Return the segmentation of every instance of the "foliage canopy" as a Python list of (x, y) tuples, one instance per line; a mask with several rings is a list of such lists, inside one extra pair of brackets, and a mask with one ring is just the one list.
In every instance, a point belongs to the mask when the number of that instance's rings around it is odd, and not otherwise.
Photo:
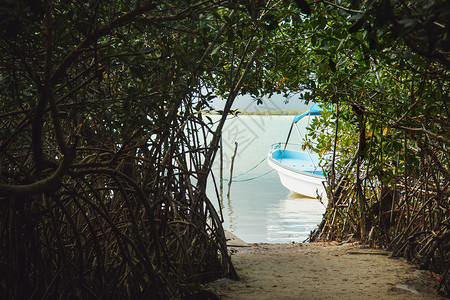
[[(20, 0), (4, 2), (0, 8), (0, 222), (0, 293), (10, 298), (48, 297), (149, 298), (180, 297), (191, 292), (194, 284), (222, 276), (238, 278), (228, 254), (220, 216), (204, 192), (218, 145), (222, 126), (237, 94), (250, 94), (260, 103), (263, 96), (281, 93), (288, 99), (298, 96), (321, 103), (328, 109), (322, 122), (312, 123), (313, 129), (333, 128), (330, 134), (320, 134), (318, 152), (329, 150), (335, 153), (328, 180), (329, 207), (323, 222), (312, 239), (327, 238), (344, 240), (354, 236), (370, 243), (390, 248), (397, 254), (403, 254), (442, 274), (441, 289), (449, 290), (449, 131), (450, 4), (443, 0), (392, 1), (319, 1), (309, 4), (305, 1), (112, 1)], [(211, 99), (222, 96), (225, 104), (221, 119), (215, 127), (199, 112), (212, 109)]]

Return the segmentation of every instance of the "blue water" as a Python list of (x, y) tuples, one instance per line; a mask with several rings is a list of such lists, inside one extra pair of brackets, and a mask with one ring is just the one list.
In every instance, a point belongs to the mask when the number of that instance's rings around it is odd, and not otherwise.
[[(326, 207), (316, 199), (302, 198), (286, 189), (281, 184), (277, 173), (271, 169), (265, 161), (253, 170), (246, 172), (262, 161), (266, 156), (272, 144), (285, 141), (292, 121), (292, 116), (253, 116), (244, 115), (227, 120), (223, 132), (224, 178), (229, 178), (231, 156), (232, 156), (236, 141), (238, 145), (234, 166), (233, 175), (245, 174), (234, 179), (231, 186), (230, 198), (227, 199), (228, 181), (223, 181), (224, 192), (221, 204), (224, 221), (224, 227), (246, 242), (251, 243), (272, 243), (303, 242), (309, 234), (320, 222)], [(208, 186), (208, 194), (218, 210), (219, 208), (219, 201), (211, 183)], [(218, 152), (213, 170), (215, 177), (219, 179), (219, 154)], [(298, 134), (293, 132), (289, 142), (300, 143)], [(257, 179), (245, 181), (253, 178)]]

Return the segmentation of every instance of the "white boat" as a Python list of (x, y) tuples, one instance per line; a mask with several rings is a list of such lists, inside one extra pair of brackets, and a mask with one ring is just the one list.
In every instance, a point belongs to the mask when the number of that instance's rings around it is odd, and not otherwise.
[(291, 191), (302, 195), (314, 198), (319, 196), (326, 200), (327, 197), (324, 185), (325, 179), (323, 172), (319, 164), (319, 155), (306, 150), (302, 150), (301, 144), (289, 144), (288, 141), (294, 125), (296, 126), (298, 121), (308, 116), (313, 116), (320, 115), (321, 108), (316, 104), (306, 112), (300, 115), (295, 116), (291, 127), (288, 136), (286, 143), (273, 144), (268, 154), (268, 164), (278, 172), (282, 184)]

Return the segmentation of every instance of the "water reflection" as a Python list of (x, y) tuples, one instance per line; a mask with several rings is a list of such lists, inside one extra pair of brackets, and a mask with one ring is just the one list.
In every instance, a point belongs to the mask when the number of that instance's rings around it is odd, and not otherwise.
[[(224, 220), (224, 228), (230, 231), (246, 242), (251, 243), (264, 243), (302, 242), (307, 238), (310, 231), (314, 229), (321, 221), (325, 208), (317, 199), (303, 198), (296, 194), (291, 194), (280, 182), (277, 172), (273, 172), (264, 159), (273, 143), (285, 139), (292, 122), (292, 116), (241, 116), (226, 122), (223, 132), (222, 165), (220, 158), (215, 161), (213, 171), (219, 183), (217, 194), (212, 181), (208, 185), (208, 193), (218, 209), (222, 207), (222, 213)], [(226, 197), (228, 185), (226, 180), (220, 182), (220, 173), (225, 179), (229, 178), (231, 161), (235, 146), (235, 142), (239, 142), (239, 148), (236, 154), (233, 173), (240, 176), (232, 182), (230, 200)]]
[(224, 199), (223, 194), (222, 193), (220, 197), (222, 209), (223, 207), (227, 214), (228, 224), (228, 229), (230, 232), (234, 232), (235, 230), (235, 219), (236, 217), (233, 211), (232, 201), (230, 196), (229, 195), (226, 197), (227, 201), (227, 205), (225, 207), (224, 203)]
[(268, 207), (267, 212), (268, 221), (267, 224), (267, 238), (268, 242), (302, 242), (307, 239), (310, 232), (315, 229), (322, 219), (322, 216), (325, 211), (325, 207), (326, 203), (321, 203), (318, 199), (308, 198), (298, 194), (290, 193), (286, 199), (282, 199), (277, 203)]

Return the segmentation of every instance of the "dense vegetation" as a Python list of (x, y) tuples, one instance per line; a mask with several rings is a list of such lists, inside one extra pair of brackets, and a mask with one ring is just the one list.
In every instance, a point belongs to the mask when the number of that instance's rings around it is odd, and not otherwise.
[[(315, 9), (319, 15), (315, 23), (321, 29), (311, 42), (312, 50), (311, 59), (315, 76), (315, 85), (312, 90), (312, 98), (322, 102), (328, 109), (324, 122), (312, 124), (312, 128), (323, 132), (315, 136), (320, 140), (316, 150), (320, 152), (331, 151), (335, 163), (328, 167), (329, 205), (323, 222), (312, 238), (347, 240), (353, 237), (375, 246), (385, 247), (393, 251), (393, 255), (402, 255), (418, 263), (422, 269), (430, 269), (441, 275), (440, 289), (448, 295), (450, 286), (449, 278), (450, 256), (450, 125), (449, 121), (450, 111), (450, 3), (446, 1), (423, 1), (410, 3), (391, 1), (376, 1), (369, 3), (354, 1), (342, 1), (338, 4), (319, 4)], [(334, 129), (325, 132), (326, 127)]]
[[(259, 103), (264, 96), (282, 92), (288, 99), (301, 92), (305, 99), (320, 102), (326, 109), (325, 122), (312, 124), (313, 129), (334, 128), (318, 135), (318, 152), (329, 150), (335, 153), (329, 173), (329, 206), (323, 223), (312, 238), (345, 240), (352, 236), (372, 244), (392, 249), (395, 254), (404, 255), (441, 274), (441, 291), (449, 291), (449, 159), (449, 68), (450, 8), (447, 1), (418, 0), (413, 3), (381, 0), (368, 3), (359, 1), (317, 2), (310, 6), (304, 1), (110, 1), (21, 0), (4, 2), (0, 10), (0, 221), (0, 294), (8, 298), (167, 298), (188, 295), (201, 282), (223, 276), (238, 278), (226, 249), (220, 215), (206, 196), (206, 184), (218, 146), (222, 126), (237, 94), (251, 94)], [(222, 96), (225, 102), (221, 120), (213, 126), (200, 111), (210, 110), (210, 100)]]
[[(197, 283), (223, 276), (237, 278), (227, 252), (221, 220), (205, 193), (206, 180), (213, 160), (220, 130), (211, 133), (197, 110), (209, 104), (211, 80), (226, 80), (231, 104), (242, 83), (240, 79), (254, 60), (254, 48), (247, 32), (240, 38), (231, 38), (234, 11), (212, 1), (194, 3), (133, 1), (46, 1), (41, 2), (15, 1), (2, 4), (1, 29), (1, 85), (0, 145), (1, 169), (0, 196), (0, 295), (13, 299), (38, 298), (136, 298), (156, 299), (181, 296), (190, 292)], [(217, 52), (232, 46), (240, 49), (232, 57), (237, 68), (232, 72), (223, 67), (226, 62)], [(240, 29), (251, 27), (251, 20)], [(243, 42), (248, 48), (239, 48)]]

